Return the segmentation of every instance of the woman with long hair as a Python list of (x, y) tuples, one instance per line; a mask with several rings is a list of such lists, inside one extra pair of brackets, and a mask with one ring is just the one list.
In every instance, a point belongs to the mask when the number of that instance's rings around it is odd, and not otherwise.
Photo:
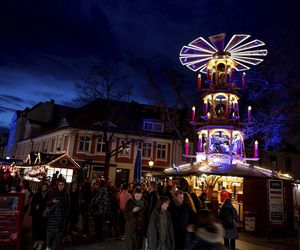
[(195, 205), (193, 201), (193, 200), (188, 192), (184, 192), (183, 194), (184, 196), (184, 200), (183, 202), (187, 205), (189, 209), (189, 213), (190, 221), (195, 221), (197, 212)]
[(201, 210), (203, 206), (202, 203), (196, 193), (192, 192), (190, 195), (192, 199), (196, 209), (197, 213), (200, 211), (200, 208)]
[(56, 186), (49, 195), (47, 204), (47, 208), (49, 211), (48, 215), (47, 228), (47, 246), (46, 250), (58, 250), (62, 242), (62, 239), (65, 232), (66, 226), (66, 221), (68, 217), (69, 209), (69, 197), (68, 193), (66, 189), (66, 183), (64, 179), (57, 180)]
[(171, 216), (167, 210), (169, 206), (170, 200), (167, 196), (160, 196), (155, 208), (152, 213), (150, 219), (148, 229), (147, 239), (149, 250), (171, 250), (175, 249), (174, 234), (172, 223)]
[(219, 219), (221, 222), (225, 230), (224, 243), (224, 244), (227, 249), (234, 250), (235, 248), (236, 242), (235, 242), (238, 237), (238, 230), (236, 224), (238, 220), (238, 214), (235, 208), (233, 207), (231, 198), (226, 198), (220, 210), (219, 215)]

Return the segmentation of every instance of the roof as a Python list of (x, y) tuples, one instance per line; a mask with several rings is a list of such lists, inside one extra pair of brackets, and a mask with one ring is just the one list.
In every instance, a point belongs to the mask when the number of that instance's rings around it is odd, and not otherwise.
[(200, 174), (204, 174), (223, 175), (228, 176), (247, 177), (251, 177), (266, 178), (270, 177), (265, 173), (263, 173), (251, 166), (250, 167), (245, 165), (235, 164), (230, 165), (228, 164), (221, 164), (223, 165), (218, 167), (212, 166), (200, 166), (198, 171)]
[(30, 154), (29, 154), (26, 160), (23, 164), (18, 164), (19, 167), (31, 167), (44, 165), (48, 165), (51, 167), (72, 168), (76, 168), (76, 169), (80, 168), (80, 165), (72, 158), (67, 154), (54, 154), (36, 153), (32, 153)]
[[(90, 129), (101, 131), (107, 123), (109, 131), (134, 134), (141, 134), (153, 137), (157, 136), (161, 137), (172, 138), (176, 137), (176, 134), (168, 124), (168, 121), (162, 119), (162, 108), (150, 105), (137, 103), (138, 102), (131, 102), (115, 101), (100, 99), (94, 101), (73, 111), (66, 118), (71, 127)], [(164, 132), (147, 132), (142, 130), (143, 120), (148, 120), (160, 122), (164, 123)]]
[(223, 164), (219, 166), (213, 166), (205, 164), (197, 163), (192, 164), (188, 164), (171, 169), (165, 171), (167, 175), (199, 175), (203, 174), (212, 175), (233, 176), (242, 177), (268, 178), (275, 178), (278, 176), (274, 176), (272, 172), (266, 169), (261, 169), (249, 164)]

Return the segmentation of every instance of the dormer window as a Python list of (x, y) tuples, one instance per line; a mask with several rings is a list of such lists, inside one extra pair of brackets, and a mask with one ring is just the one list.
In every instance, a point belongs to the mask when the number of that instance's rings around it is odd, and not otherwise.
[(66, 117), (62, 118), (60, 122), (58, 127), (60, 128), (64, 127), (69, 126), (69, 124), (66, 118), (64, 118)]
[(161, 132), (163, 132), (163, 124), (158, 122), (150, 121), (144, 121), (143, 124), (143, 130), (146, 131)]
[(145, 121), (144, 121), (143, 130), (148, 131), (153, 131), (153, 122)]
[(163, 124), (161, 123), (154, 123), (154, 131), (157, 132), (163, 132)]

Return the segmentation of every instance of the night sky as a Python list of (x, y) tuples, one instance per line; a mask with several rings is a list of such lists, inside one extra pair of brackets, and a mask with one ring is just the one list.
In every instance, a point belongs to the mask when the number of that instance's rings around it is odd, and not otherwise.
[[(142, 102), (147, 102), (150, 98), (143, 91), (143, 86), (148, 83), (127, 65), (131, 55), (143, 58), (152, 57), (157, 54), (169, 57), (179, 64), (178, 55), (181, 47), (200, 36), (206, 37), (226, 31), (227, 41), (234, 34), (243, 33), (264, 41), (267, 49), (269, 43), (283, 36), (299, 36), (299, 1), (280, 1), (200, 0), (167, 0), (163, 1), (147, 0), (42, 0), (1, 0), (0, 5), (0, 126), (8, 126), (15, 110), (22, 110), (27, 107), (31, 107), (39, 102), (54, 99), (56, 103), (72, 106), (75, 95), (74, 83), (78, 82), (83, 80), (92, 64), (103, 58), (112, 58), (119, 61), (127, 70), (127, 74), (135, 88), (132, 99)], [(184, 69), (188, 75), (196, 74), (191, 71)]]

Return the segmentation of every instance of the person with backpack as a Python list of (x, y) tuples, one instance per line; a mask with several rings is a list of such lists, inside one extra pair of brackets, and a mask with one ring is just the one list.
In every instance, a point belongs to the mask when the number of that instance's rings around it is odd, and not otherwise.
[(238, 237), (238, 230), (236, 224), (238, 220), (238, 214), (236, 210), (233, 206), (232, 203), (232, 199), (228, 197), (224, 201), (219, 213), (219, 219), (225, 230), (224, 243), (226, 249), (235, 250), (235, 242)]

